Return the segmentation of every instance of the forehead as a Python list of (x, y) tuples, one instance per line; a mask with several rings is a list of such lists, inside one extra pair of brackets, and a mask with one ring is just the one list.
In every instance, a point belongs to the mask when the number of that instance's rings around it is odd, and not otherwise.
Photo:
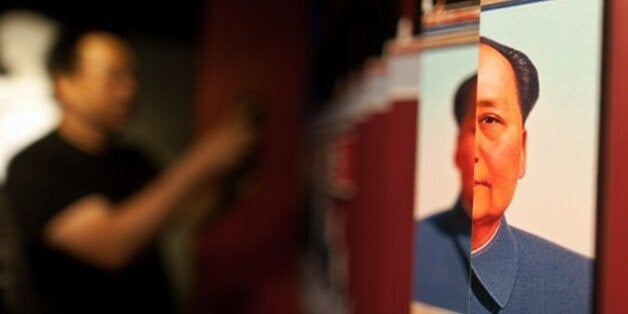
[(113, 66), (133, 66), (135, 63), (135, 55), (129, 44), (118, 37), (114, 35), (106, 33), (91, 33), (84, 36), (78, 43), (77, 50), (79, 57), (79, 63), (84, 66), (88, 65)]
[(518, 104), (518, 93), (514, 71), (508, 60), (493, 48), (481, 42), (479, 51), (478, 86), (478, 102), (487, 101), (497, 101)]

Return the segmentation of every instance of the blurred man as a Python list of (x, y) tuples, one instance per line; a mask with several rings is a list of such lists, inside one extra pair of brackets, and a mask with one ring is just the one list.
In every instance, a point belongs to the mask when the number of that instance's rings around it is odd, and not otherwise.
[[(421, 251), (418, 255), (414, 297), (423, 302), (462, 312), (483, 313), (559, 313), (587, 313), (591, 311), (592, 287), (592, 264), (589, 259), (507, 224), (504, 214), (513, 197), (518, 180), (525, 175), (527, 134), (524, 124), (538, 97), (539, 91), (537, 71), (526, 55), (521, 52), (482, 37), (479, 46), (479, 76), (474, 76), (463, 83), (457, 94), (455, 111), (459, 129), (455, 161), (461, 175), (462, 189), (460, 199), (453, 209), (420, 222), (417, 242)], [(468, 288), (470, 278), (470, 296)]]
[(64, 34), (53, 49), (49, 64), (55, 92), (63, 113), (61, 122), (58, 128), (17, 155), (10, 164), (6, 187), (9, 201), (23, 234), (35, 288), (45, 313), (171, 313), (172, 307), (167, 284), (155, 246), (155, 239), (166, 224), (181, 213), (181, 208), (190, 201), (201, 184), (213, 183), (216, 190), (220, 187), (221, 178), (241, 160), (254, 140), (254, 131), (241, 119), (228, 118), (209, 132), (159, 176), (144, 157), (136, 151), (116, 145), (115, 139), (131, 117), (137, 88), (135, 55), (128, 43), (117, 36), (107, 32), (91, 31)]

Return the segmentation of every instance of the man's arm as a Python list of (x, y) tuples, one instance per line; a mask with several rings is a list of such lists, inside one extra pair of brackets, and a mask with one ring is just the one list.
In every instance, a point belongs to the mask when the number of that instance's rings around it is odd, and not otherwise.
[(96, 266), (113, 271), (124, 267), (140, 249), (150, 242), (161, 228), (172, 216), (176, 209), (190, 198), (194, 188), (207, 180), (217, 181), (224, 172), (235, 165), (242, 157), (254, 139), (254, 134), (243, 122), (230, 119), (208, 133), (160, 176), (136, 193), (115, 206), (102, 196), (96, 195), (89, 195), (68, 206), (50, 220), (44, 229), (44, 240), (51, 246), (69, 253)]

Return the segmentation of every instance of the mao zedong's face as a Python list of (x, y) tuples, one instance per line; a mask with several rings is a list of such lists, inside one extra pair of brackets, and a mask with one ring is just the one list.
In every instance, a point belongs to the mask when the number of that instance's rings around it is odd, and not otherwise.
[(527, 134), (523, 124), (515, 76), (512, 68), (508, 61), (498, 52), (486, 44), (480, 44), (479, 51), (478, 85), (475, 115), (475, 136), (473, 190), (473, 209), (472, 216), (474, 224), (490, 223), (500, 219), (513, 197), (518, 179), (525, 175), (526, 155), (526, 138)]

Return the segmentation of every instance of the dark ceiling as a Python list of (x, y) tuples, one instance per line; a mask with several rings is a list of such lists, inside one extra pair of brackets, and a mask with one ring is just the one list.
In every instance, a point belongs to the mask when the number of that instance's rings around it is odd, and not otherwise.
[(135, 32), (153, 36), (175, 38), (185, 40), (195, 40), (198, 34), (200, 15), (202, 11), (202, 0), (168, 1), (135, 1), (131, 0), (85, 1), (3, 0), (0, 3), (0, 10), (20, 8), (37, 10), (50, 16), (69, 26), (94, 27), (105, 28), (125, 32)]
[[(385, 40), (394, 36), (401, 0), (306, 0), (308, 21), (303, 21), (309, 35), (311, 70), (309, 99), (315, 108), (326, 99), (333, 88), (336, 80), (345, 76), (351, 71), (358, 69), (367, 57), (380, 55)], [(202, 24), (202, 13), (209, 0), (157, 1), (110, 0), (105, 1), (0, 0), (0, 11), (15, 8), (34, 9), (59, 20), (63, 25), (110, 29), (124, 33), (133, 33), (195, 43), (198, 39)]]

